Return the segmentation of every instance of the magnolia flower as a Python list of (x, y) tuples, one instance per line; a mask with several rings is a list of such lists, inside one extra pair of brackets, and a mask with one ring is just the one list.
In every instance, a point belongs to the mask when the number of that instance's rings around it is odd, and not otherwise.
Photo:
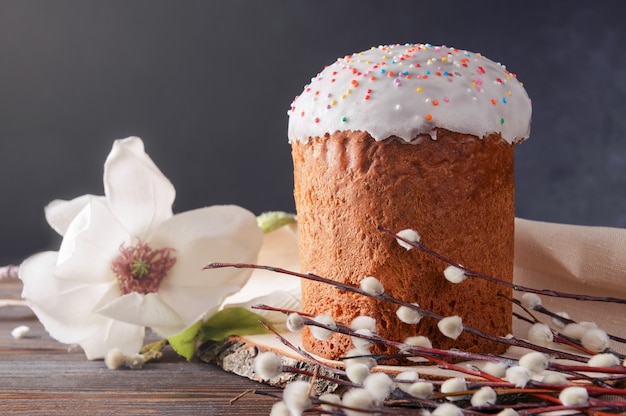
[(242, 269), (201, 270), (206, 263), (213, 260), (245, 262), (254, 262), (262, 241), (262, 234), (252, 213), (238, 206), (213, 206), (173, 215), (174, 187), (145, 152), (142, 139), (132, 137), (116, 141), (104, 165), (104, 196), (85, 195), (70, 201), (55, 200), (45, 208), (47, 221), (63, 238), (59, 252), (43, 252), (26, 259), (20, 267), (19, 273), (24, 285), (23, 296), (51, 336), (63, 343), (80, 345), (89, 359), (101, 358), (116, 347), (125, 355), (137, 354), (142, 345), (146, 326), (161, 336), (168, 337), (218, 310), (226, 297), (240, 289), (247, 281), (251, 271)]

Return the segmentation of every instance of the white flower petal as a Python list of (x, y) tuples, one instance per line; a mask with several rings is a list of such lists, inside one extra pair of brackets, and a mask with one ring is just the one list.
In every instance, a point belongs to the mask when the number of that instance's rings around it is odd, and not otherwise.
[(61, 342), (69, 344), (77, 343), (81, 340), (89, 337), (100, 330), (102, 323), (100, 319), (92, 314), (93, 309), (101, 302), (115, 297), (118, 290), (115, 284), (98, 284), (86, 285), (54, 278), (53, 271), (57, 256), (57, 252), (42, 252), (28, 258), (21, 265), (19, 270), (20, 278), (24, 284), (22, 295), (28, 301), (29, 305), (51, 336)]
[(163, 301), (160, 298), (157, 294), (151, 293), (143, 295), (132, 291), (131, 293), (118, 297), (97, 310), (98, 313), (114, 320), (147, 327), (158, 326), (174, 327), (175, 326), (184, 326), (184, 323), (179, 315)]
[[(297, 241), (297, 228), (295, 224), (289, 224), (264, 235), (261, 249), (259, 253), (257, 264), (277, 267), (292, 271), (300, 271)], [(255, 269), (244, 287), (226, 300), (226, 303), (244, 303), (276, 291), (288, 292), (299, 297), (301, 290), (301, 282), (299, 278), (261, 269)]]
[(280, 291), (276, 290), (269, 294), (253, 298), (245, 302), (237, 303), (230, 303), (231, 297), (224, 303), (230, 307), (239, 307), (248, 309), (262, 317), (267, 322), (276, 327), (284, 327), (285, 323), (285, 315), (281, 312), (269, 311), (250, 308), (256, 304), (262, 304), (269, 305), (276, 308), (290, 310), (299, 311), (301, 307), (301, 303), (299, 295), (291, 292)]
[(173, 279), (172, 284), (207, 288), (221, 286), (225, 284), (243, 286), (251, 273), (251, 270), (226, 268), (213, 270), (201, 270), (209, 261), (238, 262), (250, 263), (256, 260), (262, 241), (263, 235), (257, 225), (255, 216), (243, 208), (232, 205), (225, 206), (215, 206), (189, 211), (176, 215), (158, 227), (149, 242), (153, 248), (171, 247), (176, 249), (177, 261), (165, 280)]
[(225, 284), (211, 288), (201, 288), (173, 285), (166, 283), (162, 283), (159, 292), (160, 298), (182, 318), (184, 325), (174, 327), (162, 325), (152, 326), (152, 329), (162, 337), (167, 337), (180, 332), (188, 326), (194, 323), (200, 319), (204, 319), (218, 311), (224, 300), (228, 295), (239, 289), (239, 286), (227, 285)]
[(88, 359), (100, 359), (105, 357), (110, 350), (117, 348), (122, 351), (125, 355), (130, 355), (138, 353), (142, 347), (145, 334), (145, 327), (117, 321), (100, 316), (100, 324), (97, 331), (81, 340), (77, 342), (84, 351)]
[(127, 229), (131, 235), (142, 238), (149, 238), (149, 232), (159, 224), (172, 216), (172, 207), (175, 197), (175, 190), (172, 184), (163, 174), (145, 152), (142, 140), (136, 136), (114, 141), (112, 149), (105, 163), (104, 176), (104, 184), (105, 194), (114, 214)]
[(59, 251), (58, 267), (54, 274), (61, 279), (78, 281), (86, 283), (101, 283), (115, 281), (115, 276), (111, 268), (112, 261), (119, 255), (118, 249), (122, 243), (129, 243), (130, 237), (105, 204), (101, 199), (91, 198), (89, 204), (77, 215), (68, 228)]
[(64, 236), (70, 224), (78, 214), (89, 202), (90, 198), (95, 197), (94, 195), (84, 195), (68, 201), (59, 199), (51, 201), (44, 209), (45, 217), (48, 223), (56, 232), (62, 236)]

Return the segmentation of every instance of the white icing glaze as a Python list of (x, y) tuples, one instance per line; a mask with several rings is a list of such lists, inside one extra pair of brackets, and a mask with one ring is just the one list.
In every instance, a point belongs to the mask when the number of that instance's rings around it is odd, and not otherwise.
[(505, 67), (478, 54), (444, 46), (434, 46), (422, 44), (405, 45), (381, 46), (339, 59), (316, 76), (293, 101), (289, 114), (289, 141), (305, 141), (310, 138), (345, 130), (366, 131), (378, 141), (394, 136), (410, 142), (418, 135), (428, 134), (434, 138), (434, 128), (440, 128), (481, 137), (499, 132), (505, 141), (512, 143), (526, 139), (530, 133), (531, 102), (521, 83)]

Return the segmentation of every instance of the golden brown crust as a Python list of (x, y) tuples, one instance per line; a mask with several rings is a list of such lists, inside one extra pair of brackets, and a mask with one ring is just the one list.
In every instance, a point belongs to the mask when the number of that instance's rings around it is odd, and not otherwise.
[[(457, 285), (447, 282), (442, 275), (446, 264), (418, 250), (406, 251), (392, 238), (377, 230), (378, 225), (396, 232), (409, 227), (418, 231), (425, 245), (471, 269), (511, 282), (513, 270), (514, 196), (513, 147), (496, 135), (481, 139), (439, 129), (436, 140), (425, 139), (418, 144), (408, 144), (392, 138), (378, 143), (366, 133), (347, 131), (292, 144), (296, 204), (299, 223), (299, 248), (302, 269), (338, 281), (358, 286), (361, 279), (370, 275), (379, 278), (388, 293), (405, 301), (414, 302), (443, 316), (460, 315), (465, 324), (500, 336), (511, 332), (511, 302), (497, 294), (511, 295), (511, 290), (472, 277)], [(358, 315), (370, 315), (378, 321), (378, 333), (388, 339), (401, 341), (410, 336), (418, 334), (429, 336), (435, 348), (459, 348), (472, 351), (501, 353), (503, 348), (464, 332), (456, 341), (444, 337), (437, 328), (435, 320), (425, 318), (417, 325), (402, 324), (395, 314), (396, 306), (340, 291), (327, 285), (303, 282), (303, 311), (316, 314), (328, 312), (338, 321), (348, 324)], [(330, 341), (318, 341), (305, 330), (303, 342), (306, 349), (327, 358), (338, 358), (351, 348), (350, 338), (335, 334)]]

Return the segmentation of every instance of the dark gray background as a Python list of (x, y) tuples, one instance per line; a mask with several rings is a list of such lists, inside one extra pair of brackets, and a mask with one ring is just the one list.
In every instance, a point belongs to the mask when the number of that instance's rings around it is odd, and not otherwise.
[(526, 218), (567, 223), (626, 227), (626, 68), (625, 27), (619, 1), (380, 1), (273, 0), (269, 1), (58, 1), (0, 0), (0, 263), (17, 262), (35, 251), (56, 247), (59, 240), (44, 221), (43, 208), (52, 198), (69, 198), (86, 193), (102, 194), (102, 165), (114, 139), (136, 134), (144, 139), (149, 154), (177, 188), (176, 212), (213, 204), (236, 203), (258, 213), (268, 210), (293, 210), (290, 148), (287, 142), (287, 111), (292, 99), (317, 72), (340, 56), (385, 43), (426, 42), (476, 51), (503, 63), (523, 81), (534, 104), (532, 138), (516, 149), (517, 215)]

